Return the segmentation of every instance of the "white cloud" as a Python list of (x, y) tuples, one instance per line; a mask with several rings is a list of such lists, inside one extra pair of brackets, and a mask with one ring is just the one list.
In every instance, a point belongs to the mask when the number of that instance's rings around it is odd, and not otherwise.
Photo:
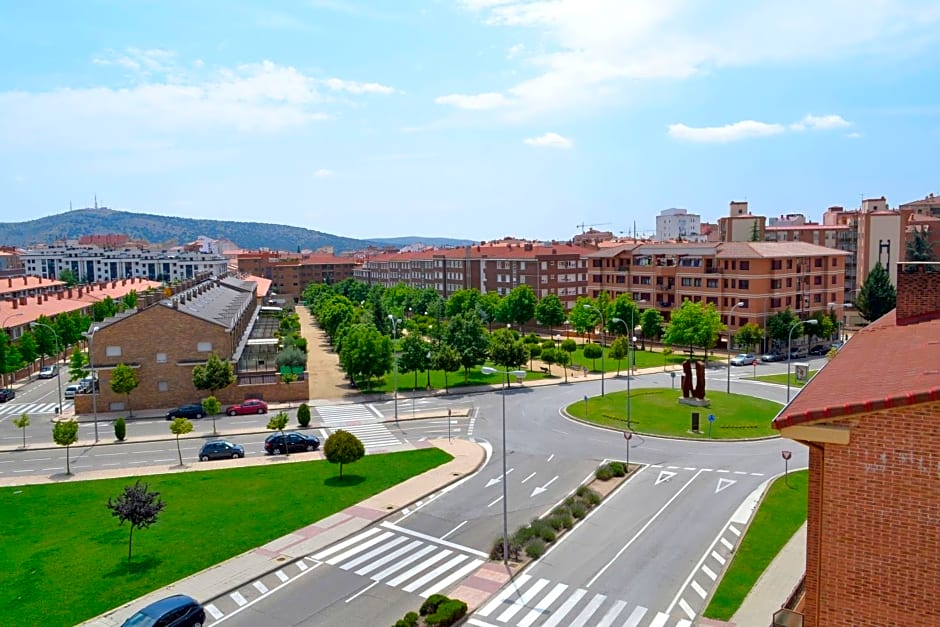
[(314, 172), (314, 176), (318, 178), (331, 178), (336, 174), (333, 170), (325, 168), (321, 168)]
[(515, 44), (509, 48), (507, 54), (507, 58), (511, 59), (525, 52), (526, 48), (524, 44)]
[(453, 94), (439, 97), (434, 100), (439, 104), (451, 105), (461, 109), (474, 110), (485, 110), (496, 109), (506, 105), (510, 102), (503, 94), (491, 92), (471, 95), (457, 94)]
[(724, 143), (747, 139), (776, 135), (785, 132), (785, 127), (779, 124), (771, 124), (750, 120), (745, 120), (717, 127), (690, 127), (684, 124), (673, 124), (668, 127), (668, 133), (672, 138), (688, 141), (706, 143)]
[(851, 139), (857, 139), (863, 137), (863, 134), (859, 132), (852, 132), (847, 134), (847, 137)]
[[(458, 5), (492, 27), (535, 30), (546, 51), (524, 58), (531, 75), (503, 92), (501, 106), (521, 114), (593, 106), (623, 99), (638, 80), (676, 80), (729, 68), (787, 64), (799, 65), (859, 57), (909, 54), (912, 47), (926, 47), (940, 39), (940, 10), (926, 10), (918, 0), (882, 0), (866, 2), (861, 10), (856, 0), (776, 1), (717, 3), (700, 0), (631, 0), (458, 0)], [(891, 42), (902, 40), (909, 43), (903, 50)], [(458, 99), (444, 103), (461, 106)], [(493, 92), (482, 94), (494, 100)]]
[(523, 140), (525, 144), (538, 147), (569, 149), (573, 147), (573, 143), (571, 140), (553, 132), (549, 132), (537, 137), (527, 138)]
[(322, 82), (333, 91), (343, 91), (354, 94), (392, 94), (397, 93), (395, 89), (391, 87), (377, 83), (363, 83), (335, 78), (329, 78)]
[(852, 124), (838, 115), (815, 116), (810, 114), (798, 122), (791, 124), (791, 129), (799, 131), (808, 129), (817, 130), (826, 130), (849, 127)]
[(131, 47), (119, 53), (113, 50), (107, 50), (101, 55), (92, 59), (95, 64), (103, 66), (116, 66), (144, 74), (165, 72), (172, 68), (175, 62), (175, 53), (161, 49), (142, 49)]

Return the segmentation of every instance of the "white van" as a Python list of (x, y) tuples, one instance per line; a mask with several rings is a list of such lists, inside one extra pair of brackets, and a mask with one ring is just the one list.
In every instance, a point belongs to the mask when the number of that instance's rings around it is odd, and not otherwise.
[(64, 394), (64, 398), (69, 399), (74, 399), (75, 396), (82, 391), (82, 387), (79, 383), (74, 383), (68, 385), (65, 389)]

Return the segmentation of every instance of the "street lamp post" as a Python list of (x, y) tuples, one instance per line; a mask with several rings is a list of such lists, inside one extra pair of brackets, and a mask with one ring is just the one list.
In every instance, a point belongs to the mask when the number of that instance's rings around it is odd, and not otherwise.
[[(611, 322), (616, 323), (623, 323), (628, 332), (628, 351), (627, 355), (628, 361), (627, 386), (626, 410), (627, 424), (627, 428), (632, 430), (631, 399), (631, 344), (636, 340), (635, 336), (632, 336), (632, 329), (627, 327), (627, 323), (621, 319), (616, 317), (611, 319)], [(633, 310), (631, 308), (631, 323), (632, 321)]]
[(398, 374), (396, 348), (395, 343), (397, 339), (397, 325), (401, 323), (401, 319), (396, 319), (392, 314), (388, 314), (388, 319), (391, 321), (393, 329), (393, 357), (394, 379), (394, 391), (393, 395), (394, 401), (394, 415), (397, 423), (399, 418), (398, 411), (398, 395), (397, 382)]
[(601, 320), (602, 342), (601, 341), (602, 357), (601, 388), (601, 396), (605, 396), (605, 373), (606, 369), (605, 362), (605, 349), (604, 351), (606, 340), (606, 317), (604, 311), (590, 305), (585, 305), (586, 308), (594, 310), (599, 313)]
[(790, 390), (791, 386), (790, 375), (792, 355), (791, 343), (793, 331), (798, 327), (804, 324), (817, 325), (818, 321), (812, 318), (804, 321), (796, 320), (791, 326), (788, 335), (787, 375), (787, 404), (790, 400)]
[[(502, 466), (503, 508), (503, 558), (504, 564), (508, 565), (508, 516), (507, 473), (506, 436), (506, 409), (505, 400), (507, 389), (504, 385), (502, 392)], [(481, 369), (481, 373), (485, 375), (499, 374), (504, 375), (525, 376), (525, 372), (520, 370), (510, 371), (502, 371), (484, 365)]]
[[(0, 329), (6, 330), (6, 324), (11, 318), (23, 316), (24, 315), (21, 311), (17, 313), (11, 314), (5, 317)], [(14, 376), (13, 383), (15, 383), (15, 374)], [(10, 338), (12, 343), (12, 333)]]
[(97, 378), (94, 366), (93, 343), (94, 334), (99, 330), (99, 326), (94, 326), (91, 331), (85, 334), (89, 341), (89, 364), (91, 372), (92, 382), (92, 392), (94, 424), (95, 442), (99, 442), (97, 407)]
[[(54, 328), (47, 324), (34, 321), (29, 323), (30, 328), (39, 326), (47, 328), (53, 333), (56, 345), (57, 358), (56, 361), (56, 368), (58, 368), (59, 357), (61, 354), (61, 350), (58, 335)], [(61, 382), (61, 376), (57, 370), (56, 377), (58, 386), (59, 402), (56, 414), (61, 414), (63, 402)]]
[[(731, 353), (732, 337), (729, 323), (727, 353), (728, 355), (727, 378), (727, 393), (730, 393), (730, 382), (731, 360)], [(740, 306), (744, 305), (743, 300), (733, 305), (729, 313), (729, 322), (730, 324), (735, 309)]]

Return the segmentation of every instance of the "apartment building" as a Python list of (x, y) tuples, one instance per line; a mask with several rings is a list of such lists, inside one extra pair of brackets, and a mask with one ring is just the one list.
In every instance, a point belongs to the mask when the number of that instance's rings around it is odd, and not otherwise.
[(132, 278), (142, 278), (168, 282), (189, 280), (203, 273), (209, 273), (216, 276), (222, 276), (229, 270), (227, 257), (212, 253), (188, 252), (133, 246), (110, 248), (88, 245), (55, 244), (28, 249), (20, 255), (27, 274), (48, 278), (58, 278), (66, 268), (74, 273), (80, 283), (87, 283)]
[(898, 308), (856, 333), (829, 364), (818, 372), (772, 423), (785, 436), (809, 447), (809, 475), (805, 586), (801, 623), (806, 627), (856, 627), (860, 625), (902, 625), (906, 627), (933, 627), (940, 624), (940, 607), (935, 599), (940, 573), (940, 508), (940, 432), (934, 427), (940, 419), (940, 373), (937, 368), (940, 339), (940, 273), (923, 272), (927, 264), (917, 264), (917, 273), (904, 272), (910, 264), (898, 264)]
[(676, 240), (695, 241), (705, 240), (701, 230), (701, 215), (689, 213), (686, 209), (678, 208), (662, 210), (656, 218), (656, 227), (655, 240), (661, 242)]
[(435, 289), (444, 299), (460, 289), (477, 289), (482, 293), (495, 292), (503, 296), (519, 285), (529, 285), (539, 298), (552, 294), (557, 295), (568, 308), (572, 308), (577, 298), (587, 293), (587, 264), (586, 255), (595, 249), (562, 242), (540, 243), (507, 238), (503, 240), (468, 246), (407, 253), (390, 253), (371, 256), (354, 272), (354, 277), (363, 283), (388, 287), (403, 283), (419, 289)]
[(352, 257), (320, 253), (304, 254), (269, 251), (240, 251), (233, 257), (239, 271), (270, 280), (275, 291), (283, 298), (292, 298), (297, 302), (305, 287), (311, 283), (337, 283), (348, 278), (353, 278), (355, 269), (360, 266), (360, 262)]
[(934, 259), (940, 260), (940, 197), (930, 194), (923, 199), (903, 204), (899, 206), (900, 219), (904, 238), (905, 246), (912, 240), (914, 229), (923, 232), (933, 253)]

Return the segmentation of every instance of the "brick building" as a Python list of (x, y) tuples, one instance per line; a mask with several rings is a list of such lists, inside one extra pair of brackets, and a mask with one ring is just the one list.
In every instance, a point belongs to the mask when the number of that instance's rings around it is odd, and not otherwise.
[(940, 434), (936, 427), (940, 413), (940, 273), (922, 272), (926, 264), (918, 264), (921, 271), (912, 274), (898, 270), (898, 308), (855, 334), (831, 362), (816, 375), (773, 422), (783, 436), (807, 445), (810, 449), (804, 616), (804, 627), (856, 627), (860, 625), (940, 626), (940, 606), (936, 599), (940, 575)]
[(354, 257), (332, 255), (323, 253), (301, 254), (272, 251), (240, 251), (233, 257), (239, 271), (270, 280), (274, 291), (283, 298), (299, 299), (305, 287), (311, 283), (337, 283), (349, 278), (353, 278), (355, 269), (361, 265)]

